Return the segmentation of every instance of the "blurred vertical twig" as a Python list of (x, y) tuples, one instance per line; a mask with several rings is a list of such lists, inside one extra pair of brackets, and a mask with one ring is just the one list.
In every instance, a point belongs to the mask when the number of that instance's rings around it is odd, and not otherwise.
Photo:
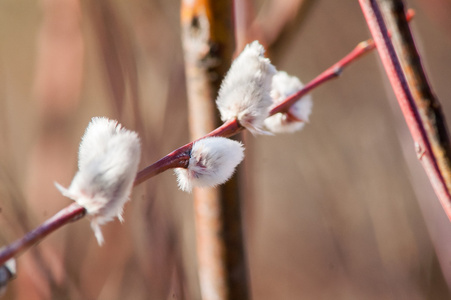
[[(124, 19), (124, 13), (121, 9), (120, 2), (110, 0), (108, 1), (90, 1), (86, 2), (91, 14), (94, 31), (98, 40), (98, 46), (103, 64), (105, 78), (110, 94), (111, 104), (118, 119), (123, 120), (130, 120), (133, 124), (134, 129), (139, 132), (143, 151), (141, 160), (146, 161), (156, 154), (151, 145), (156, 144), (162, 145), (161, 141), (156, 141), (156, 133), (145, 129), (139, 89), (138, 69), (133, 30), (142, 30), (142, 28), (129, 28)], [(155, 197), (155, 186), (150, 184), (145, 186), (144, 194), (148, 201), (140, 209), (140, 213), (134, 217), (140, 218), (141, 225), (146, 229), (135, 238), (136, 247), (134, 254), (143, 273), (146, 277), (149, 295), (154, 298), (161, 298), (172, 294), (171, 286), (183, 286), (183, 282), (173, 282), (182, 278), (183, 269), (177, 257), (177, 246), (179, 239), (174, 228), (174, 220), (171, 215), (166, 213), (165, 203)], [(177, 297), (182, 299), (184, 295), (177, 293)], [(123, 251), (127, 256), (132, 255)], [(128, 258), (123, 257), (125, 262)], [(158, 269), (158, 273), (153, 272)]]
[[(35, 115), (37, 118), (34, 124), (35, 141), (28, 151), (26, 159), (26, 175), (24, 179), (24, 192), (27, 203), (26, 210), (32, 213), (27, 216), (36, 216), (38, 220), (44, 216), (46, 210), (51, 211), (60, 206), (58, 192), (50, 187), (54, 178), (70, 178), (72, 171), (72, 164), (67, 158), (76, 153), (69, 141), (70, 121), (74, 112), (79, 106), (80, 96), (84, 77), (85, 43), (81, 26), (83, 15), (80, 0), (59, 1), (38, 1), (42, 16), (36, 41), (36, 64), (33, 73), (33, 88), (32, 95)], [(65, 233), (59, 233), (52, 237), (53, 241), (29, 253), (24, 259), (28, 261), (21, 270), (23, 275), (18, 277), (17, 286), (27, 286), (27, 289), (17, 289), (17, 298), (24, 298), (45, 299), (58, 296), (70, 280), (66, 270), (65, 258), (68, 252), (63, 241)], [(34, 223), (31, 218), (29, 222)]]
[(261, 11), (252, 25), (252, 32), (261, 38), (263, 44), (270, 49), (274, 58), (279, 57), (282, 52), (286, 50), (293, 41), (298, 33), (301, 26), (305, 20), (316, 0), (296, 0), (280, 1), (274, 0), (272, 1), (268, 1)]
[(235, 14), (237, 42), (236, 52), (239, 53), (244, 47), (248, 43), (254, 40), (258, 40), (267, 48), (271, 48), (272, 56), (276, 59), (282, 51), (287, 48), (288, 44), (292, 43), (294, 38), (316, 0), (297, 0), (279, 1), (275, 0), (265, 2), (262, 8), (258, 14), (256, 13), (254, 0), (235, 0)]
[[(139, 112), (139, 102), (136, 60), (132, 49), (133, 45), (129, 36), (126, 28), (121, 19), (117, 9), (111, 1), (101, 1), (99, 2), (88, 2), (89, 11), (92, 15), (93, 28), (99, 41), (99, 49), (105, 70), (105, 74), (109, 85), (112, 102), (116, 114), (120, 119), (124, 119), (127, 107), (131, 107), (131, 115), (134, 120), (136, 130), (141, 131), (143, 127)], [(125, 102), (129, 92), (131, 101), (128, 103)]]
[[(220, 122), (216, 109), (215, 100), (221, 80), (229, 68), (234, 49), (233, 2), (229, 0), (212, 1), (206, 0), (182, 1), (181, 14), (182, 37), (184, 50), (188, 96), (189, 121), (191, 135), (193, 139), (203, 136), (218, 126)], [(200, 286), (203, 299), (248, 299), (249, 295), (243, 239), (239, 192), (237, 176), (234, 176), (228, 183), (217, 189), (194, 189), (196, 222), (198, 263)]]
[(375, 42), (378, 52), (398, 101), (414, 141), (418, 158), (422, 164), (427, 174), (447, 216), (451, 219), (451, 199), (450, 192), (445, 181), (445, 177), (438, 165), (438, 159), (433, 149), (434, 145), (432, 144), (430, 135), (427, 132), (424, 111), (420, 112), (417, 107), (424, 104), (417, 104), (415, 101), (393, 46), (390, 40), (383, 18), (376, 0), (359, 0), (361, 7), (370, 30)]
[(126, 46), (124, 43), (122, 28), (118, 22), (117, 14), (114, 8), (109, 1), (88, 1), (87, 4), (92, 17), (94, 31), (99, 42), (99, 48), (105, 69), (105, 73), (110, 90), (110, 93), (115, 114), (120, 116), (123, 114), (127, 80), (126, 79), (126, 66), (124, 66), (124, 57), (123, 53)]
[(244, 49), (245, 45), (249, 43), (258, 38), (261, 34), (255, 30), (252, 25), (256, 17), (255, 5), (255, 1), (251, 0), (234, 0), (234, 17), (235, 27), (236, 45), (235, 54), (240, 53)]

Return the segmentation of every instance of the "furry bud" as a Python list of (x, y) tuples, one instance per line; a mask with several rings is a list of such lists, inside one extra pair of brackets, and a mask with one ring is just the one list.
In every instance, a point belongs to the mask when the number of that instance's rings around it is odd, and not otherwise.
[(174, 169), (177, 175), (179, 187), (184, 191), (190, 192), (194, 186), (201, 187), (212, 187), (226, 182), (232, 175), (236, 167), (244, 158), (243, 147), (241, 143), (233, 140), (221, 137), (211, 137), (202, 139), (194, 143), (191, 151), (189, 163), (187, 169), (181, 168)]
[(271, 64), (269, 59), (264, 57), (264, 47), (256, 41), (246, 46), (242, 52), (234, 61), (223, 81), (216, 102), (221, 115), (222, 122), (237, 118), (241, 125), (245, 127), (253, 134), (266, 133), (262, 129), (263, 123), (269, 112), (269, 107), (272, 103), (270, 94), (272, 78), (276, 71), (275, 67)]
[(123, 205), (128, 201), (136, 174), (140, 158), (140, 141), (137, 133), (123, 128), (118, 122), (102, 117), (94, 117), (86, 129), (79, 148), (79, 159), (78, 163), (79, 169), (68, 189), (54, 183), (64, 196), (71, 198), (86, 209), (88, 214), (91, 218), (91, 225), (100, 246), (103, 242), (103, 236), (99, 226), (110, 221), (116, 216), (123, 222), (122, 215)]
[[(291, 106), (288, 113), (278, 113), (270, 117), (265, 120), (265, 127), (274, 133), (285, 133), (294, 132), (302, 129), (308, 120), (312, 110), (313, 103), (310, 95), (305, 95)], [(297, 77), (288, 75), (286, 72), (280, 71), (273, 77), (272, 85), (271, 96), (275, 104), (280, 102), (302, 89), (303, 85)]]

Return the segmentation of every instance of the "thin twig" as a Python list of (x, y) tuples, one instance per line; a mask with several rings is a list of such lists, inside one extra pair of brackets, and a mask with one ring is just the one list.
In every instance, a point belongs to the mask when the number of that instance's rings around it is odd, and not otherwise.
[(76, 203), (72, 203), (71, 205), (61, 210), (56, 214), (35, 229), (29, 232), (23, 237), (5, 247), (1, 248), (0, 255), (0, 266), (4, 264), (8, 260), (13, 257), (20, 254), (45, 237), (57, 229), (67, 224), (78, 220), (85, 216), (86, 212), (86, 209)]
[(422, 164), (443, 207), (447, 215), (451, 220), (451, 197), (441, 172), (438, 166), (436, 158), (431, 146), (430, 140), (425, 130), (424, 125), (415, 102), (392, 44), (389, 36), (381, 13), (376, 0), (359, 0), (364, 15), (374, 40), (382, 62), (406, 121), (412, 136), (414, 140), (418, 158)]

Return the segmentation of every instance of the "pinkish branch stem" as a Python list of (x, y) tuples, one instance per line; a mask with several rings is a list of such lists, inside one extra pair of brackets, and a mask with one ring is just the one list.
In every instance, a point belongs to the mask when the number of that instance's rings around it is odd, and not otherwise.
[(342, 72), (345, 67), (365, 54), (374, 49), (374, 44), (371, 39), (358, 44), (353, 50), (340, 60), (336, 63), (324, 71), (319, 75), (307, 84), (300, 90), (283, 101), (280, 102), (273, 106), (270, 111), (270, 115), (283, 112), (288, 112), (289, 108), (302, 97), (318, 86), (330, 80), (338, 77)]
[(9, 245), (0, 249), (0, 266), (4, 264), (9, 259), (23, 252), (41, 240), (54, 231), (66, 224), (76, 221), (85, 216), (86, 210), (81, 206), (76, 203), (73, 203), (60, 211), (35, 229), (26, 234), (25, 236)]
[(187, 168), (190, 156), (190, 152), (193, 144), (193, 141), (175, 150), (151, 165), (138, 172), (134, 182), (134, 186), (138, 185), (147, 180), (169, 169), (176, 168)]
[(359, 0), (364, 15), (374, 40), (382, 62), (410, 131), (415, 143), (415, 147), (417, 151), (419, 160), (420, 160), (447, 215), (451, 220), (451, 198), (443, 177), (439, 169), (421, 118), (398, 59), (388, 33), (381, 13), (376, 0)]

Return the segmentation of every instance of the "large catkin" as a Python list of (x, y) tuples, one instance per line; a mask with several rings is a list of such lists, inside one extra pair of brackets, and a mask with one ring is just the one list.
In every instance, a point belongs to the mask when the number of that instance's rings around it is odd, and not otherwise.
[(140, 157), (140, 141), (137, 133), (123, 128), (118, 122), (102, 117), (95, 117), (91, 121), (86, 130), (80, 144), (78, 165), (79, 169), (71, 184), (67, 189), (56, 183), (57, 188), (61, 191), (63, 195), (72, 199), (85, 208), (91, 219), (91, 226), (100, 245), (104, 242), (100, 226), (117, 216), (122, 222), (122, 214), (123, 206), (129, 199), (134, 179), (136, 175)]

